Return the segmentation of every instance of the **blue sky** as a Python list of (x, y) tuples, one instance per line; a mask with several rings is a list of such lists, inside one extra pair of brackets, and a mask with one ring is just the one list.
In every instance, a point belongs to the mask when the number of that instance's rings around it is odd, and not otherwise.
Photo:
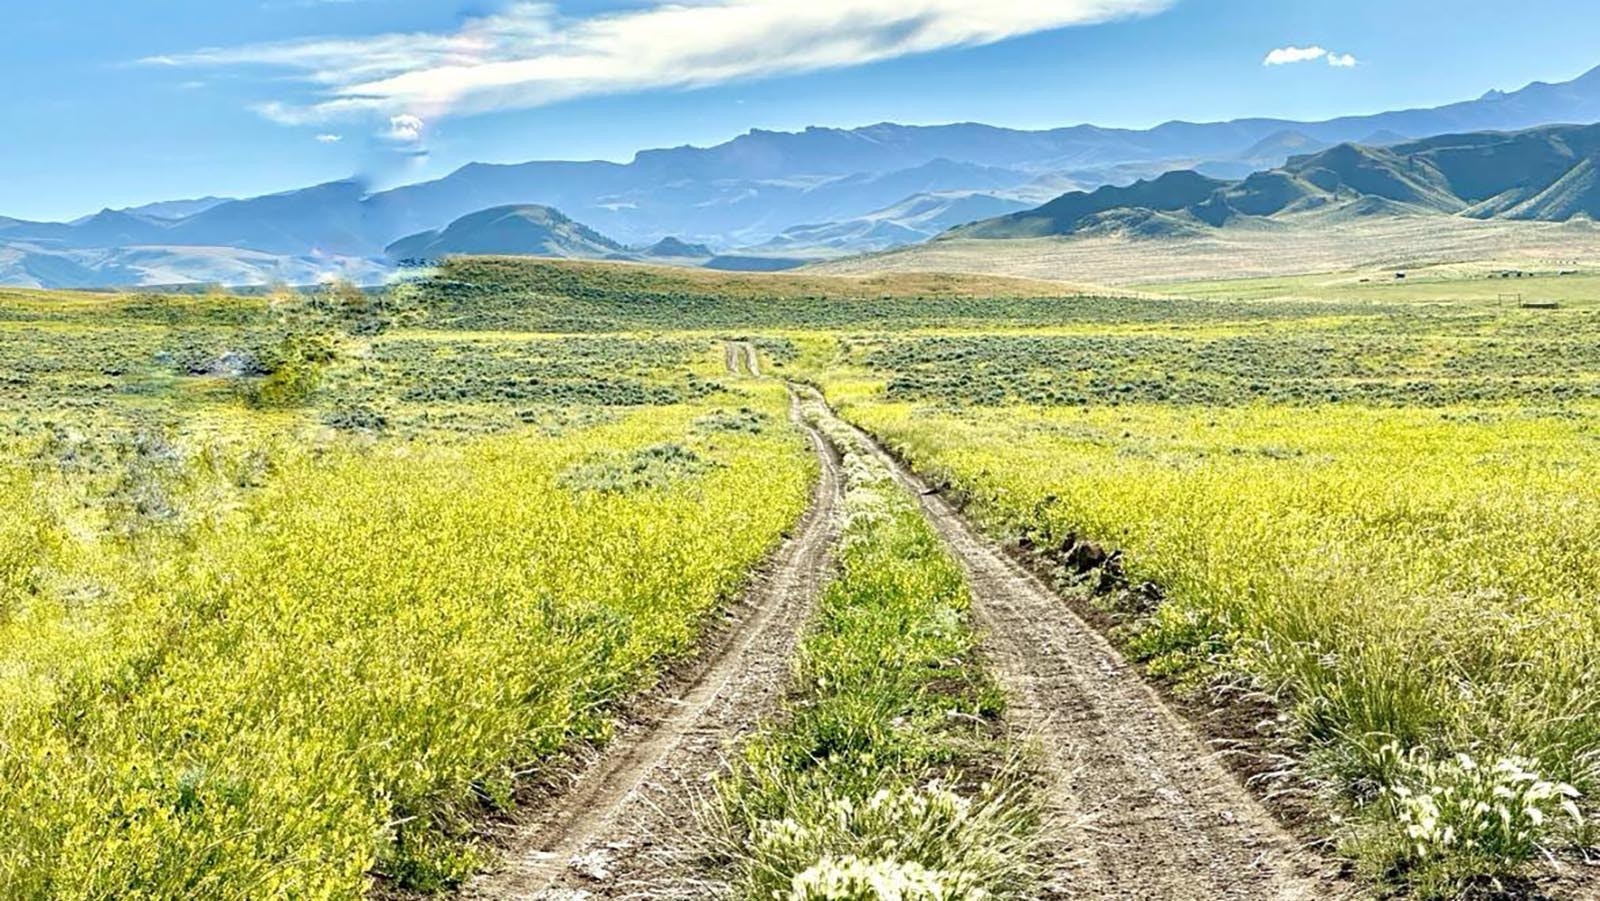
[(0, 52), (0, 215), (58, 220), (110, 207), (209, 194), (245, 196), (361, 174), (389, 184), (435, 177), (473, 160), (628, 159), (636, 149), (722, 141), (752, 128), (979, 121), (1022, 128), (1084, 123), (1142, 127), (1177, 118), (1199, 121), (1261, 115), (1309, 119), (1449, 102), (1538, 80), (1563, 81), (1600, 64), (1600, 14), (1589, 0), (1526, 0), (1513, 8), (1502, 0), (680, 0), (675, 12), (659, 0), (532, 2), (480, 0), (12, 0)]

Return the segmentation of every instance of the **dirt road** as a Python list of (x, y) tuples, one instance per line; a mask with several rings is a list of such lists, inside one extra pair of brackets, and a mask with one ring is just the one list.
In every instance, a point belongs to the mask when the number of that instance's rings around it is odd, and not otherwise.
[(1012, 721), (1038, 740), (1049, 771), (1048, 809), (1060, 835), (1048, 897), (1096, 899), (1328, 899), (1346, 894), (1315, 855), (1305, 852), (1237, 781), (1193, 729), (1174, 713), (1096, 630), (1078, 618), (1052, 591), (977, 532), (946, 502), (874, 443), (905, 486), (920, 496), (926, 514), (966, 570), (990, 666), (1009, 694)]
[(757, 349), (752, 343), (745, 341), (731, 341), (724, 344), (726, 368), (730, 374), (757, 377), (762, 375)]
[[(1248, 793), (1188, 724), (1172, 711), (1106, 640), (1042, 583), (971, 528), (951, 506), (869, 440), (907, 489), (919, 495), (926, 514), (966, 570), (989, 664), (1010, 695), (1012, 723), (1038, 742), (1046, 769), (1046, 802), (1052, 826), (1051, 881), (1042, 897), (1062, 899), (1324, 899), (1351, 895), (1319, 857), (1304, 851)], [(838, 534), (835, 510), (841, 482), (835, 457), (815, 430), (810, 432), (823, 472), (812, 509), (696, 665), (660, 697), (532, 821), (520, 824), (507, 865), (468, 886), (468, 897), (566, 899), (706, 897), (694, 869), (695, 807), (728, 750), (774, 709), (788, 682), (793, 651), (830, 565), (829, 552)], [(759, 376), (756, 348), (745, 342), (729, 342), (724, 349), (730, 374)]]
[[(687, 855), (695, 843), (694, 806), (722, 765), (724, 753), (773, 709), (789, 682), (793, 651), (829, 569), (838, 526), (835, 510), (841, 484), (837, 462), (820, 435), (808, 429), (822, 472), (810, 510), (731, 613), (733, 617), (693, 667), (651, 703), (550, 805), (516, 828), (504, 866), (474, 881), (464, 892), (468, 898), (578, 899), (583, 898), (703, 898)], [(741, 366), (754, 367), (752, 349), (736, 353)], [(735, 366), (735, 345), (729, 344), (729, 366)]]

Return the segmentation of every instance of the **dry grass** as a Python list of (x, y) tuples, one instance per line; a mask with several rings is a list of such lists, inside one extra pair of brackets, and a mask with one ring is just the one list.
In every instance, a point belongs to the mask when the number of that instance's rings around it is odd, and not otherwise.
[(564, 269), (597, 283), (616, 287), (625, 282), (638, 282), (656, 291), (707, 294), (731, 299), (833, 297), (964, 298), (1013, 297), (1053, 297), (1081, 293), (1085, 287), (1048, 279), (1007, 276), (1001, 273), (937, 272), (880, 272), (869, 269), (861, 272), (827, 273), (809, 270), (772, 273), (738, 273), (610, 261), (601, 262), (539, 259), (538, 264)]
[(1127, 285), (1208, 279), (1256, 278), (1359, 269), (1412, 269), (1452, 263), (1493, 261), (1506, 266), (1540, 267), (1600, 265), (1600, 229), (1590, 222), (1550, 223), (1473, 220), (1447, 216), (1419, 216), (1402, 218), (1342, 220), (1320, 217), (1260, 225), (1232, 227), (1189, 236), (1154, 238), (1108, 235), (1012, 240), (941, 240), (888, 253), (817, 264), (804, 270), (811, 277), (846, 275), (905, 278), (918, 273), (949, 272), (989, 276), (1006, 275), (1084, 284)]
[[(1168, 282), (1146, 286), (1146, 290), (1164, 296), (1192, 299), (1353, 301), (1386, 304), (1465, 304), (1487, 308), (1516, 307), (1518, 297), (1527, 302), (1557, 302), (1564, 307), (1591, 308), (1600, 303), (1600, 273), (1568, 266), (1545, 266), (1486, 263), (1449, 264), (1408, 271), (1406, 279), (1396, 279), (1393, 271), (1366, 270), (1266, 278), (1201, 280), (1190, 282)], [(1497, 275), (1511, 268), (1528, 274), (1510, 278)]]

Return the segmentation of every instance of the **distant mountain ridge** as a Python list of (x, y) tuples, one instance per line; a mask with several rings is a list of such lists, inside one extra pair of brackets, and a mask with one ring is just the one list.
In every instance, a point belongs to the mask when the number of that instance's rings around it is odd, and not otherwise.
[(200, 198), (152, 203), (136, 207), (127, 208), (119, 211), (137, 216), (161, 220), (174, 220), (188, 217), (228, 202), (232, 202), (235, 198), (207, 196)]
[(1515, 132), (1483, 132), (1440, 136), (1383, 148), (1344, 143), (1319, 152), (1292, 157), (1286, 165), (1233, 181), (1215, 179), (1193, 171), (1176, 171), (1126, 187), (1106, 186), (1091, 192), (1070, 192), (1040, 207), (959, 227), (948, 233), (952, 237), (994, 239), (1063, 236), (1110, 228), (1157, 234), (1224, 225), (1242, 219), (1267, 219), (1315, 211), (1338, 211), (1353, 215), (1419, 214), (1564, 222), (1577, 217), (1600, 218), (1600, 125), (1546, 127)]
[(823, 257), (887, 249), (928, 240), (954, 227), (1031, 207), (1027, 202), (993, 194), (973, 192), (952, 192), (939, 194), (917, 194), (882, 210), (844, 221), (792, 227), (771, 240), (753, 248), (750, 252), (800, 256)]
[[(1083, 125), (1029, 132), (971, 123), (934, 126), (881, 124), (852, 129), (810, 128), (795, 133), (757, 130), (710, 148), (683, 147), (641, 151), (630, 163), (545, 161), (510, 165), (472, 163), (439, 180), (375, 192), (354, 179), (236, 201), (208, 198), (99, 213), (73, 223), (42, 223), (0, 218), (0, 246), (36, 261), (35, 271), (57, 271), (43, 260), (53, 256), (91, 266), (108, 251), (142, 247), (220, 248), (308, 260), (326, 259), (330, 268), (350, 268), (350, 260), (382, 261), (390, 244), (413, 235), (441, 230), (465, 216), (496, 207), (530, 205), (554, 208), (619, 243), (641, 248), (669, 236), (721, 253), (739, 248), (812, 246), (850, 253), (923, 237), (929, 218), (912, 209), (917, 197), (983, 196), (1014, 204), (1039, 204), (1066, 187), (1124, 185), (1172, 170), (1192, 169), (1215, 179), (1238, 179), (1285, 164), (1290, 157), (1353, 141), (1382, 146), (1442, 134), (1600, 120), (1600, 67), (1568, 83), (1534, 83), (1512, 93), (1493, 91), (1460, 104), (1309, 122), (1256, 117), (1216, 123), (1169, 122), (1144, 131)], [(67, 286), (71, 283), (0, 268), (0, 282)], [(1593, 178), (1578, 171), (1559, 193), (1573, 197), (1585, 195)], [(1579, 201), (1546, 199), (1558, 207)], [(902, 207), (904, 217), (880, 215)]]

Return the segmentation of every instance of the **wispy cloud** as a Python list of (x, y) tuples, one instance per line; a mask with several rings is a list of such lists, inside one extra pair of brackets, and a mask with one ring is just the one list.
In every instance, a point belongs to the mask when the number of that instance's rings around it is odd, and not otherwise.
[(339, 143), (343, 140), (342, 135), (331, 133), (323, 133), (315, 136), (315, 140), (320, 143), (327, 144), (335, 144)]
[(1280, 66), (1321, 60), (1325, 60), (1329, 66), (1337, 68), (1351, 68), (1358, 64), (1356, 57), (1347, 53), (1336, 53), (1317, 45), (1303, 47), (1292, 45), (1271, 50), (1263, 60), (1263, 66)]
[(320, 123), (358, 115), (436, 117), (543, 105), (582, 97), (666, 88), (686, 88), (864, 64), (949, 48), (983, 45), (1038, 32), (1161, 12), (1175, 0), (653, 0), (646, 7), (585, 17), (562, 16), (550, 2), (518, 2), (495, 14), (469, 19), (453, 32), (386, 34), (360, 38), (312, 39), (202, 50), (147, 59), (147, 64), (192, 67), (258, 67), (289, 72), (311, 88), (310, 99), (264, 104), (259, 112), (286, 125)]

